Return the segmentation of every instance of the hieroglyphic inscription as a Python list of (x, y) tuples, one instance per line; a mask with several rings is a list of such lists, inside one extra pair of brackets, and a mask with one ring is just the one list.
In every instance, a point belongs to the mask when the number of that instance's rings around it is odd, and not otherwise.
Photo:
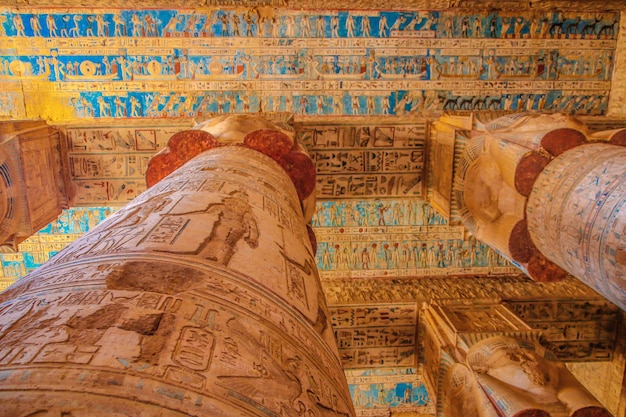
[(378, 279), (374, 278), (346, 279), (337, 278), (323, 281), (323, 287), (326, 298), (330, 306), (347, 304), (356, 305), (374, 302), (384, 303), (390, 301), (401, 302), (409, 302), (439, 300), (470, 300), (474, 299), (491, 300), (514, 299), (524, 300), (541, 299), (548, 299), (555, 296), (564, 297), (594, 299), (600, 300), (600, 297), (586, 286), (573, 278), (559, 282), (538, 284), (520, 274), (516, 276), (511, 275), (501, 276), (472, 276), (438, 277), (426, 280), (418, 278), (398, 278)]
[(528, 331), (529, 329), (527, 325), (504, 306), (497, 304), (495, 305), (491, 304), (481, 305), (469, 305), (463, 306), (449, 305), (437, 307), (445, 317), (454, 330), (459, 333), (490, 333), (509, 332), (507, 333)]
[(378, 305), (369, 307), (337, 306), (330, 309), (332, 316), (333, 328), (346, 328), (376, 326), (415, 326), (417, 319), (417, 307), (413, 304), (396, 304), (390, 305)]
[(422, 375), (419, 368), (371, 369), (349, 369), (345, 371), (357, 416), (362, 417), (368, 416), (375, 417), (387, 415), (391, 412), (404, 413), (417, 413), (421, 415), (434, 415), (434, 404), (424, 384)]
[[(503, 274), (509, 273), (514, 274), (520, 272), (490, 248), (472, 238), (466, 239), (463, 226), (389, 226), (383, 225), (371, 227), (348, 227), (320, 228), (316, 229), (318, 244), (317, 264), (322, 279), (331, 279), (350, 276), (362, 278), (383, 275), (388, 276), (470, 274), (479, 274), (487, 272)], [(378, 202), (379, 210), (386, 210), (395, 203)], [(392, 207), (402, 207), (399, 202)]]
[(145, 182), (144, 177), (148, 162), (157, 149), (162, 148), (173, 134), (189, 126), (190, 122), (165, 123), (161, 122), (133, 127), (100, 125), (84, 126), (67, 126), (64, 130), (66, 139), (65, 144), (68, 153), (70, 174), (76, 189), (75, 204), (82, 205), (125, 204), (145, 190)]
[(301, 142), (305, 145), (316, 165), (318, 199), (390, 197), (407, 196), (422, 197), (424, 190), (426, 130), (426, 124), (422, 122), (408, 125), (397, 124), (391, 125), (380, 124), (363, 126), (302, 124), (297, 126)]
[[(413, 304), (380, 305), (365, 307), (343, 306), (337, 306), (330, 308), (330, 313), (336, 338), (344, 368), (362, 368), (392, 366), (414, 366), (417, 357), (416, 348), (417, 306)], [(393, 358), (392, 353), (398, 355)]]
[[(1, 96), (0, 114), (21, 117), (31, 111), (57, 119), (77, 118), (204, 117), (209, 114), (288, 111), (306, 116), (329, 115), (384, 115), (427, 114), (444, 110), (542, 110), (602, 114), (606, 111), (619, 21), (618, 12), (585, 13), (568, 5), (558, 12), (514, 8), (488, 12), (473, 8), (451, 9), (448, 3), (441, 7), (398, 11), (382, 3), (379, 8), (353, 8), (338, 10), (324, 6), (274, 10), (269, 15), (259, 9), (229, 8), (198, 14), (174, 5), (140, 10), (73, 9), (62, 13), (55, 9), (4, 9), (1, 49), (20, 53), (2, 55), (0, 81), (7, 86)], [(39, 103), (46, 98), (58, 106), (49, 108)]]
[(173, 355), (173, 360), (181, 366), (196, 371), (204, 371), (209, 367), (209, 363), (211, 359), (215, 343), (215, 337), (209, 332), (201, 328), (184, 327)]
[[(355, 15), (362, 15), (375, 14), (375, 10), (383, 8), (398, 9), (406, 9), (410, 8), (439, 10), (444, 9), (471, 10), (477, 11), (492, 10), (495, 4), (493, 0), (460, 0), (450, 4), (447, 0), (411, 0), (407, 1), (393, 0), (357, 0), (348, 5), (356, 10)], [(506, 0), (499, 3), (508, 10), (522, 12), (532, 10), (565, 10), (567, 6), (577, 10), (592, 12), (601, 12), (607, 9), (606, 3), (598, 0), (554, 0), (547, 4), (541, 3), (522, 3), (512, 0)], [(256, 7), (270, 6), (279, 8), (289, 6), (294, 9), (333, 9), (342, 10), (346, 9), (347, 4), (339, 0), (245, 0), (245, 6)], [(142, 7), (159, 7), (184, 6), (190, 8), (198, 8), (204, 6), (216, 6), (226, 9), (239, 4), (233, 0), (197, 0), (191, 1), (175, 0), (171, 1), (161, 0), (140, 0), (135, 4)], [(70, 0), (64, 2), (65, 7), (93, 7), (101, 5), (97, 0), (90, 0), (76, 1)], [(29, 4), (44, 8), (59, 4), (53, 0), (33, 0)], [(625, 3), (621, 0), (617, 0), (611, 4), (612, 9), (620, 9)], [(121, 7), (125, 5), (124, 0), (114, 0), (109, 4), (113, 7)]]
[(340, 358), (345, 369), (354, 368), (383, 367), (412, 367), (416, 366), (415, 346), (409, 347), (394, 347), (372, 348), (346, 348), (340, 350)]
[(515, 313), (534, 329), (541, 330), (547, 345), (559, 359), (570, 362), (611, 360), (614, 349), (618, 322), (618, 308), (605, 300), (590, 299), (570, 300), (557, 300), (530, 301), (512, 300), (507, 303)]
[(339, 349), (346, 348), (353, 346), (359, 347), (394, 346), (415, 346), (415, 326), (403, 326), (405, 327), (386, 328), (388, 327), (378, 328), (356, 329), (351, 328), (336, 330), (335, 335)]

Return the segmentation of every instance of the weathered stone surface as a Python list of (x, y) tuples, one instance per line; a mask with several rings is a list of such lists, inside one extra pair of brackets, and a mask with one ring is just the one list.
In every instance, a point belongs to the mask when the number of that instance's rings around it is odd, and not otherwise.
[[(220, 146), (196, 156), (65, 250), (47, 264), (2, 293), (0, 300), (0, 368), (5, 376), (0, 387), (0, 397), (11, 395), (11, 401), (0, 401), (0, 413), (13, 417), (38, 412), (62, 414), (117, 415), (124, 409), (124, 415), (197, 416), (295, 415), (299, 414), (350, 416), (354, 413), (335, 342), (300, 203), (294, 184), (277, 162), (257, 151), (241, 146)], [(192, 156), (199, 152), (188, 136), (178, 143), (174, 155)]]

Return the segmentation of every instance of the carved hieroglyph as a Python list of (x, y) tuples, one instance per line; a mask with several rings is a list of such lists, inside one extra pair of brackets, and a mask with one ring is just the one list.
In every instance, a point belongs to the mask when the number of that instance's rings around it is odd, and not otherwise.
[(53, 260), (3, 293), (0, 306), (0, 369), (4, 378), (0, 387), (0, 415), (21, 416), (35, 412), (78, 415), (171, 416), (350, 416), (354, 413), (330, 325), (298, 194), (291, 179), (272, 158), (250, 148), (255, 141), (248, 140), (247, 146), (217, 146), (190, 161), (59, 254)]
[[(452, 110), (559, 111), (580, 114), (606, 114), (610, 93), (613, 109), (618, 108), (621, 99), (613, 100), (612, 85), (614, 62), (623, 62), (616, 53), (620, 14), (624, 1), (506, 0), (362, 0), (347, 2), (323, 0), (207, 1), (198, 7), (180, 0), (151, 2), (112, 0), (103, 5), (93, 0), (8, 1), (6, 2), (13, 6), (0, 9), (0, 49), (8, 51), (0, 59), (0, 115), (63, 121), (74, 119), (202, 118), (225, 113), (290, 112), (305, 119), (320, 116), (429, 116)], [(392, 192), (398, 185), (385, 175), (373, 180)], [(391, 178), (407, 178), (396, 171)]]

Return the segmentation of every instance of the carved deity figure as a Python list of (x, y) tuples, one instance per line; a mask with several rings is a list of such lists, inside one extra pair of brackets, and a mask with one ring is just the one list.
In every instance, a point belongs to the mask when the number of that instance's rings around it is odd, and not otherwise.
[(253, 249), (258, 246), (259, 230), (257, 221), (248, 202), (248, 195), (241, 191), (232, 191), (219, 203), (212, 203), (202, 210), (180, 213), (175, 215), (185, 215), (201, 213), (212, 214), (217, 214), (218, 218), (213, 224), (210, 234), (200, 244), (193, 254), (198, 254), (207, 259), (227, 266), (237, 249), (238, 242), (242, 239)]
[(610, 413), (582, 386), (562, 363), (551, 360), (552, 355), (535, 342), (504, 336), (495, 336), (483, 340), (470, 347), (467, 353), (465, 363), (456, 363), (448, 369), (444, 381), (443, 407), (446, 417), (472, 417), (519, 416), (548, 417), (556, 411), (579, 417), (611, 417)]
[(556, 364), (544, 358), (536, 351), (519, 343), (516, 339), (506, 338), (492, 338), (486, 342), (475, 345), (468, 355), (468, 362), (473, 370), (479, 374), (487, 374), (528, 393), (539, 403), (554, 403), (559, 401), (557, 395), (560, 383), (559, 370)]

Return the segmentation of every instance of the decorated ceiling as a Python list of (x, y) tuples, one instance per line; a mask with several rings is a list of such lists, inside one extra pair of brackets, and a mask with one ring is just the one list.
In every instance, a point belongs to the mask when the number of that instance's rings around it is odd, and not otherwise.
[(257, 7), (143, 10), (108, 9), (0, 8), (2, 114), (18, 118), (42, 116), (51, 120), (164, 117), (200, 117), (223, 112), (289, 112), (304, 116), (353, 115), (408, 115), (450, 110), (560, 111), (581, 114), (606, 114), (619, 22), (618, 12), (534, 11), (459, 13), (453, 10), (352, 10), (271, 8)]
[[(554, 350), (568, 360), (577, 355), (579, 371), (610, 404), (619, 404), (619, 395), (610, 390), (611, 379), (597, 377), (612, 366), (624, 370), (623, 360), (614, 355), (618, 312), (577, 280), (551, 284), (534, 284), (495, 251), (471, 237), (451, 208), (443, 209), (435, 194), (453, 166), (432, 167), (432, 124), (444, 111), (462, 114), (500, 112), (561, 112), (599, 119), (598, 126), (611, 125), (602, 116), (624, 116), (623, 48), (620, 14), (623, 3), (577, 2), (516, 2), (458, 1), (349, 2), (306, 1), (262, 0), (235, 7), (226, 1), (152, 3), (143, 10), (112, 2), (111, 6), (50, 2), (18, 2), (0, 8), (0, 119), (42, 118), (59, 129), (63, 135), (62, 150), (71, 184), (72, 206), (55, 221), (20, 245), (20, 252), (1, 254), (3, 287), (34, 269), (146, 189), (144, 174), (148, 161), (175, 133), (219, 113), (261, 113), (292, 126), (316, 163), (318, 200), (312, 222), (318, 239), (317, 264), (330, 308), (353, 400), (360, 416), (390, 415), (388, 411), (435, 415), (435, 403), (424, 382), (422, 307), (431, 302), (490, 305), (503, 303), (534, 328), (546, 332)], [(488, 312), (454, 312), (473, 324), (490, 321)], [(582, 362), (594, 360), (595, 374)]]

